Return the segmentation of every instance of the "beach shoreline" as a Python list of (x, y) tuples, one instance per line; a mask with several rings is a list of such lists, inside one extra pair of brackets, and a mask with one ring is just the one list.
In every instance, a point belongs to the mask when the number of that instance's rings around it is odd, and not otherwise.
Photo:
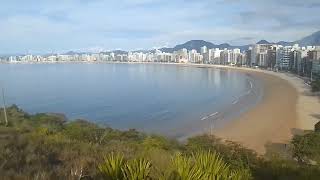
[[(84, 64), (108, 63), (131, 64), (163, 64), (183, 66), (211, 68), (228, 69), (246, 73), (262, 82), (264, 86), (264, 93), (261, 101), (243, 113), (229, 121), (222, 127), (213, 130), (213, 134), (223, 139), (238, 142), (242, 144), (246, 147), (254, 150), (261, 154), (265, 153), (265, 145), (268, 143), (288, 143), (291, 139), (293, 135), (293, 130), (297, 129), (306, 130), (313, 130), (315, 125), (320, 119), (320, 104), (319, 97), (312, 94), (308, 85), (306, 85), (302, 79), (290, 73), (276, 72), (266, 70), (243, 67), (203, 64), (163, 63), (141, 62), (88, 62)], [(34, 63), (38, 65), (43, 63)]]
[(279, 143), (286, 144), (290, 142), (296, 129), (301, 130), (313, 130), (315, 124), (319, 121), (320, 109), (320, 104), (319, 97), (312, 94), (309, 86), (300, 78), (290, 73), (276, 72), (264, 70), (239, 67), (234, 67), (215, 65), (207, 65), (207, 67), (232, 69), (248, 73), (259, 79), (263, 82), (265, 90), (263, 98), (261, 102), (223, 127), (214, 131), (214, 135), (226, 140), (234, 141), (242, 144), (246, 147), (255, 150), (260, 154), (264, 154), (266, 144), (271, 143)]

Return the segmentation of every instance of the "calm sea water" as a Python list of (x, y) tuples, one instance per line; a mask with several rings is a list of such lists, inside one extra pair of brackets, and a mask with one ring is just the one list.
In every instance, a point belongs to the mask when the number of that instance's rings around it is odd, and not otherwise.
[[(64, 113), (68, 118), (73, 119), (81, 118), (123, 129), (134, 128), (149, 132), (173, 134), (183, 135), (189, 127), (193, 126), (192, 131), (198, 131), (206, 120), (222, 113), (240, 112), (258, 101), (258, 96), (249, 98), (245, 96), (250, 94), (252, 87), (252, 77), (235, 71), (212, 68), (202, 68), (171, 65), (147, 64), (0, 64), (0, 85), (5, 88), (7, 104), (16, 104), (28, 112), (32, 113), (45, 112)], [(238, 104), (238, 108), (230, 108)]]

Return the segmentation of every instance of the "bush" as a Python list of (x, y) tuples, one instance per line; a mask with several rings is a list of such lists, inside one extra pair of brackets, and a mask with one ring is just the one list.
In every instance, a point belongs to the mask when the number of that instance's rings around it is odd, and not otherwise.
[(255, 152), (244, 147), (237, 143), (229, 141), (224, 141), (226, 142), (220, 141), (222, 140), (211, 135), (201, 135), (203, 136), (199, 136), (188, 139), (187, 148), (187, 150), (191, 153), (201, 149), (209, 150), (218, 152), (225, 160), (228, 163), (233, 167), (237, 168), (241, 168), (251, 166), (255, 166), (260, 159)]
[[(109, 177), (143, 179), (198, 179), (214, 178), (249, 179), (251, 175), (255, 179), (267, 180), (272, 179), (318, 179), (320, 175), (319, 165), (320, 157), (320, 132), (310, 132), (303, 135), (294, 137), (291, 144), (293, 156), (267, 158), (263, 156), (258, 156), (255, 152), (244, 147), (237, 143), (222, 140), (213, 136), (205, 135), (189, 138), (185, 144), (160, 136), (143, 134), (135, 130), (122, 131), (104, 127), (82, 120), (67, 122), (64, 117), (51, 114), (42, 114), (30, 115), (15, 106), (7, 108), (9, 123), (8, 127), (0, 125), (0, 169), (1, 179), (96, 179)], [(123, 155), (121, 157), (114, 155), (110, 157), (113, 151)], [(111, 161), (117, 161), (122, 158), (122, 161), (110, 166)], [(3, 117), (2, 111), (0, 111), (0, 118)], [(104, 160), (105, 154), (110, 154)], [(109, 161), (108, 159), (119, 159)]]
[[(170, 168), (162, 170), (162, 177), (159, 179), (174, 180), (205, 180), (210, 179), (233, 180), (246, 180), (251, 179), (251, 175), (249, 169), (240, 169), (236, 170), (229, 168), (228, 164), (224, 162), (220, 155), (214, 152), (206, 151), (199, 151), (190, 156), (185, 156), (179, 153), (172, 157), (171, 166)], [(102, 175), (105, 179), (112, 180), (121, 180), (125, 179), (132, 180), (139, 180), (150, 179), (151, 163), (150, 161), (143, 159), (134, 159), (126, 162), (125, 163), (123, 159), (123, 155), (119, 155), (110, 154), (105, 160), (105, 162), (99, 165), (99, 169)]]
[(316, 80), (311, 83), (312, 91), (315, 92), (316, 92), (320, 91), (320, 79)]
[(103, 178), (107, 180), (141, 180), (148, 179), (149, 177), (151, 167), (151, 163), (150, 162), (146, 160), (141, 158), (139, 159), (135, 159), (128, 161), (124, 161), (124, 157), (120, 154), (116, 154), (112, 153), (106, 157), (104, 163), (100, 164), (98, 168)]
[(308, 164), (313, 163), (319, 164), (320, 162), (320, 133), (318, 132), (310, 132), (303, 135), (295, 135), (293, 139), (292, 138), (293, 150), (293, 157), (297, 159), (299, 163)]

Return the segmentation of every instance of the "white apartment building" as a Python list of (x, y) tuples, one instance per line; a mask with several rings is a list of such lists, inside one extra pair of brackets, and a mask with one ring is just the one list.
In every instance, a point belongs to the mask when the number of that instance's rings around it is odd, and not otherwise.
[(290, 57), (291, 49), (293, 49), (289, 46), (285, 47), (281, 47), (281, 45), (277, 50), (276, 55), (276, 59), (277, 67), (282, 70), (285, 69), (289, 69), (290, 61)]
[(231, 50), (228, 50), (226, 49), (220, 52), (220, 64), (225, 65), (230, 64), (231, 62)]
[(208, 52), (208, 48), (206, 46), (202, 46), (204, 47), (201, 47), (201, 52), (199, 53), (204, 54)]
[(203, 63), (203, 55), (199, 53), (194, 49), (190, 51), (189, 50), (188, 56), (189, 62), (194, 63)]
[(183, 49), (177, 51), (173, 51), (175, 52), (173, 53), (175, 58), (175, 61), (181, 63), (187, 63), (189, 62), (188, 57), (188, 53), (187, 49), (183, 48)]
[[(274, 45), (268, 44), (256, 44), (254, 45), (253, 46), (251, 52), (251, 64), (253, 65), (257, 65), (261, 64), (259, 61), (260, 59), (258, 58), (262, 57), (263, 58), (264, 55), (260, 56), (259, 54), (267, 54), (267, 51)], [(262, 65), (264, 63), (264, 59), (262, 59), (263, 63), (262, 61)]]
[(220, 62), (220, 54), (223, 50), (218, 49), (220, 48), (216, 48), (214, 49), (210, 49), (210, 63), (215, 64), (219, 64)]

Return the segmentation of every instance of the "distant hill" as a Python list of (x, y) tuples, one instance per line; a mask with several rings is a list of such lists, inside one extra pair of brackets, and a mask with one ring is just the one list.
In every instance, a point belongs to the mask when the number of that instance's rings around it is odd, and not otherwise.
[(66, 55), (72, 55), (81, 54), (79, 52), (71, 51), (68, 52), (63, 54)]
[(213, 43), (202, 40), (192, 40), (187, 42), (186, 43), (177, 45), (173, 48), (164, 48), (160, 49), (161, 51), (173, 53), (171, 52), (175, 51), (180, 50), (184, 48), (188, 50), (190, 50), (194, 49), (198, 51), (199, 53), (201, 49), (201, 47), (205, 46), (209, 48), (214, 48), (215, 45)]
[(294, 42), (295, 43), (296, 43), (302, 46), (312, 45), (313, 46), (320, 46), (320, 31), (316, 32), (310, 35), (299, 40)]
[(217, 45), (207, 41), (201, 40), (192, 40), (182, 44), (176, 45), (175, 47), (171, 48), (164, 48), (158, 49), (164, 52), (167, 52), (172, 53), (172, 52), (180, 50), (184, 48), (188, 50), (196, 49), (199, 53), (201, 49), (201, 47), (205, 46), (210, 49), (215, 48), (223, 49), (227, 48), (229, 49), (238, 48), (242, 50), (248, 49), (249, 45), (239, 46), (233, 46), (227, 43), (225, 43)]
[(271, 43), (265, 40), (260, 40), (260, 41), (255, 44), (271, 44)]
[[(188, 50), (196, 49), (199, 53), (201, 49), (201, 47), (205, 46), (208, 48), (217, 48), (224, 49), (226, 48), (231, 49), (238, 48), (242, 50), (242, 51), (247, 50), (250, 46), (251, 45), (246, 45), (234, 46), (227, 43), (225, 43), (217, 45), (207, 41), (201, 40), (192, 40), (182, 44), (176, 45), (175, 47), (171, 48), (166, 48), (158, 49), (164, 52), (168, 52), (173, 53), (171, 52), (176, 51), (185, 48)], [(320, 31), (319, 31), (299, 40), (291, 42), (281, 41), (280, 41), (276, 43), (267, 41), (268, 40), (261, 40), (256, 43), (257, 44), (276, 44), (286, 46), (290, 46), (294, 44), (298, 44), (301, 46), (305, 46), (309, 45), (316, 46), (320, 46)]]
[(101, 52), (101, 53), (109, 55), (112, 53), (114, 53), (116, 55), (123, 54), (127, 54), (128, 52), (127, 51), (119, 50), (115, 50), (111, 51)]
[(294, 44), (294, 42), (278, 41), (280, 42), (277, 42), (276, 44), (284, 46), (290, 46)]
[[(188, 50), (196, 49), (199, 53), (201, 49), (201, 47), (205, 46), (210, 49), (214, 48), (225, 49), (225, 48), (230, 49), (238, 48), (242, 51), (246, 50), (252, 45), (243, 45), (237, 46), (231, 45), (227, 43), (219, 44), (218, 45), (204, 40), (190, 40), (185, 43), (174, 46), (176, 47), (169, 48), (167, 47), (159, 49), (163, 52), (165, 52), (172, 53), (172, 52), (180, 50), (184, 48)], [(294, 44), (298, 44), (301, 46), (305, 46), (309, 45), (316, 46), (320, 46), (320, 31), (314, 33), (299, 40), (291, 42), (281, 41), (274, 43), (275, 42), (270, 42), (266, 40), (261, 40), (256, 43), (257, 44), (276, 44), (286, 46), (290, 46)], [(119, 50), (115, 50), (113, 51), (103, 52), (109, 54), (112, 52), (116, 54), (124, 54), (128, 52), (126, 51)], [(154, 52), (155, 48), (151, 50), (142, 50), (132, 51), (135, 52), (143, 52), (145, 53), (150, 52)], [(71, 51), (65, 54), (80, 54), (82, 53), (73, 52)]]
[[(309, 46), (307, 45), (314, 46), (320, 46), (320, 31), (319, 31), (317, 32), (316, 32), (299, 40), (291, 42), (281, 41), (280, 41), (276, 43), (271, 43), (269, 44), (279, 44), (277, 45), (287, 46), (291, 46), (295, 44), (299, 44), (301, 46)], [(262, 40), (257, 43), (258, 44), (268, 44), (270, 43), (266, 40)]]

